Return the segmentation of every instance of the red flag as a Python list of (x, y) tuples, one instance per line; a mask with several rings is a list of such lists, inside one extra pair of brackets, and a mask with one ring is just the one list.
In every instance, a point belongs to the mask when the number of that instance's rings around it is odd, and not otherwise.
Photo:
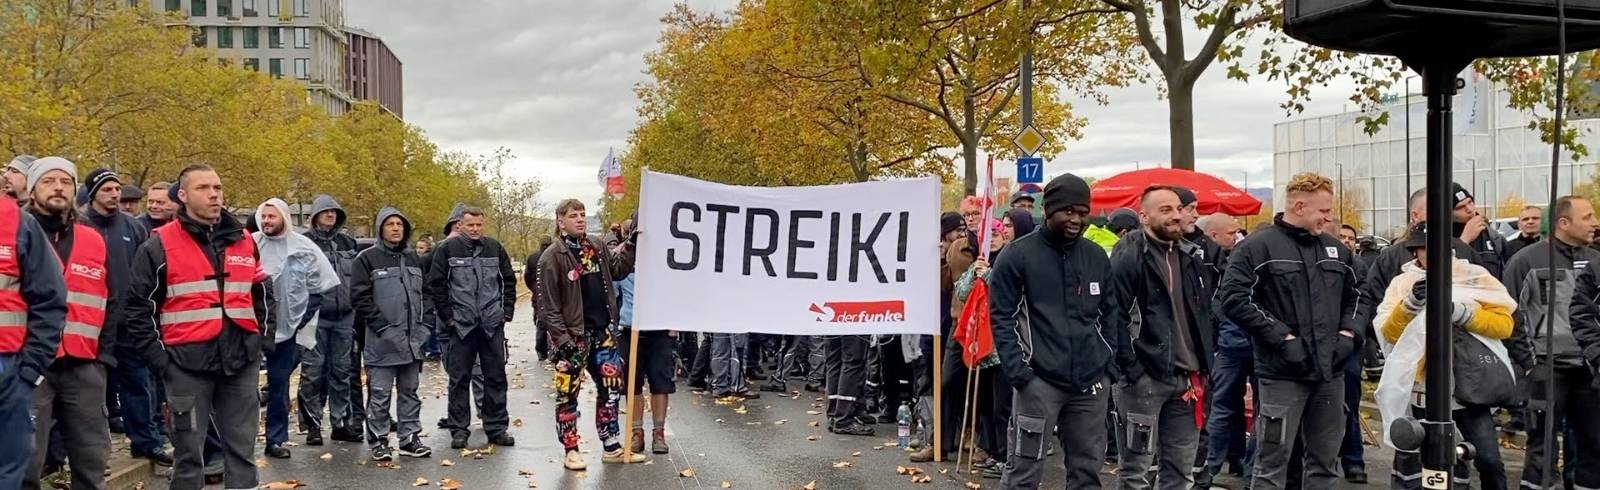
[(994, 344), (991, 327), (988, 288), (984, 278), (976, 278), (957, 324), (952, 334), (953, 339), (963, 348), (962, 353), (963, 362), (969, 369), (975, 366), (984, 358), (994, 352)]

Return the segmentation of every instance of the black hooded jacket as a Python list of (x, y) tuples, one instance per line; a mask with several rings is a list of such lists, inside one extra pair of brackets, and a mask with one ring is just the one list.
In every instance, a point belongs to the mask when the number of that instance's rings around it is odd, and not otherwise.
[[(1505, 238), (1491, 229), (1485, 229), (1473, 241), (1466, 244), (1473, 250), (1476, 259), (1471, 261), (1485, 268), (1495, 278), (1504, 281), (1503, 273), (1505, 266), (1511, 259), (1511, 255), (1507, 254), (1509, 248)], [(1461, 223), (1453, 223), (1453, 236), (1459, 237), (1464, 229), (1465, 225)]]
[[(167, 259), (161, 237), (153, 234), (140, 247), (133, 261), (126, 310), (126, 319), (121, 331), (130, 347), (141, 353), (156, 373), (161, 373), (171, 364), (192, 371), (232, 375), (261, 359), (263, 346), (272, 345), (272, 328), (265, 327), (274, 324), (270, 278), (256, 283), (250, 288), (255, 316), (261, 326), (260, 333), (251, 334), (228, 318), (219, 337), (211, 341), (169, 346), (162, 343), (158, 320), (161, 306), (166, 298), (167, 281), (166, 272)], [(214, 225), (199, 222), (180, 209), (175, 220), (164, 226), (179, 226), (198, 244), (215, 271), (222, 271), (221, 252), (237, 241), (251, 239), (237, 219), (229, 213), (222, 213), (220, 221)]]
[[(80, 221), (98, 231), (106, 243), (108, 284), (110, 300), (120, 305), (129, 287), (132, 261), (140, 245), (148, 238), (150, 231), (134, 218), (123, 213), (115, 211), (110, 215), (102, 215), (89, 206), (82, 209)], [(127, 343), (120, 340), (115, 344), (103, 344), (102, 351), (113, 351), (115, 357), (123, 359), (138, 355)], [(125, 320), (123, 308), (108, 308), (106, 312), (106, 326), (121, 326)]]
[[(428, 337), (432, 306), (424, 294), (424, 278), (420, 261), (409, 244), (413, 231), (410, 221), (396, 209), (386, 206), (376, 215), (380, 242), (356, 255), (353, 273), (352, 295), (355, 309), (366, 328), (363, 356), (367, 365), (390, 366), (410, 364), (422, 360), (422, 344)], [(391, 217), (398, 217), (405, 225), (400, 244), (391, 244), (382, 241), (382, 224)]]
[(1117, 356), (1117, 365), (1126, 365), (1132, 362), (1125, 321), (1126, 315), (1112, 290), (1111, 264), (1102, 247), (1081, 237), (1070, 241), (1047, 228), (1017, 239), (1003, 249), (989, 275), (991, 315), (994, 342), (1007, 380), (1019, 390), (1036, 378), (1073, 393), (1093, 391), (1113, 374), (1113, 358)]
[[(1207, 285), (1208, 265), (1201, 261), (1201, 246), (1186, 240), (1164, 244), (1153, 241), (1144, 230), (1135, 230), (1124, 237), (1111, 256), (1111, 267), (1118, 303), (1123, 309), (1119, 316), (1126, 319), (1136, 312), (1139, 318), (1137, 333), (1130, 327), (1130, 340), (1137, 362), (1119, 365), (1124, 382), (1133, 382), (1148, 373), (1166, 381), (1178, 374), (1174, 353), (1177, 311), (1167, 284), (1170, 279), (1168, 255), (1177, 263), (1188, 316), (1189, 335), (1200, 372), (1208, 372), (1212, 354), (1215, 350), (1215, 331), (1211, 311), (1211, 286)], [(1122, 323), (1131, 324), (1131, 320), (1119, 319)]]
[[(326, 195), (319, 195), (314, 199), (311, 213), (313, 226), (304, 234), (321, 248), (332, 266), (339, 275), (341, 282), (339, 286), (323, 294), (320, 312), (321, 320), (341, 320), (354, 311), (351, 296), (352, 274), (355, 256), (358, 252), (358, 245), (355, 239), (344, 232), (347, 216), (345, 211), (333, 197)], [(316, 216), (325, 211), (333, 211), (336, 216), (335, 225), (329, 230), (322, 230), (316, 223)]]
[[(18, 220), (14, 251), (19, 271), (17, 286), (24, 302), (28, 305), (26, 317), (26, 334), (22, 345), (14, 360), (8, 363), (4, 373), (0, 373), (0, 396), (10, 396), (13, 381), (36, 387), (42, 380), (43, 375), (55, 358), (63, 332), (67, 305), (67, 293), (62, 273), (63, 267), (39, 223), (26, 211), (15, 209)], [(14, 202), (5, 202), (0, 205), (16, 208)]]
[[(1332, 236), (1308, 231), (1285, 222), (1280, 213), (1271, 227), (1252, 234), (1231, 252), (1229, 264), (1218, 290), (1217, 300), (1225, 317), (1251, 334), (1255, 353), (1257, 375), (1263, 378), (1318, 382), (1330, 380), (1342, 373), (1348, 356), (1355, 352), (1361, 327), (1356, 310), (1359, 296), (1352, 252)], [(1285, 340), (1291, 333), (1295, 340)]]

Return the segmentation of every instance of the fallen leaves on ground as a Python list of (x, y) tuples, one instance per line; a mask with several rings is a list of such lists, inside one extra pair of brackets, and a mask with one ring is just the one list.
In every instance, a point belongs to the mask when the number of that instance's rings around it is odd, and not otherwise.
[(456, 464), (452, 461), (448, 459), (444, 459), (440, 461), (440, 466), (445, 467), (450, 467), (455, 465)]
[(819, 436), (812, 434), (814, 435), (808, 435), (806, 439), (809, 441), (815, 441), (819, 439)]
[(969, 481), (965, 483), (965, 487), (971, 490), (978, 490), (982, 488), (982, 485), (977, 482)]
[(417, 477), (413, 484), (414, 487), (418, 487), (429, 486), (430, 482), (425, 478)]
[(692, 478), (697, 474), (693, 468), (686, 468), (678, 473), (678, 476), (684, 478)]
[(856, 451), (852, 453), (853, 458), (854, 457), (860, 457), (862, 454), (862, 452), (858, 451)]
[(515, 418), (511, 421), (511, 425), (514, 427), (519, 427), (519, 428), (523, 426), (523, 420), (520, 418)]
[(399, 465), (393, 462), (389, 462), (380, 462), (375, 465), (379, 468), (387, 469), (391, 470), (398, 469), (401, 467)]
[(788, 422), (788, 419), (781, 419), (779, 420), (774, 422), (774, 425), (782, 425)]
[(933, 480), (931, 476), (925, 474), (923, 475), (917, 475), (911, 477), (911, 483), (931, 483)]
[(725, 422), (724, 419), (718, 418), (716, 420), (715, 418), (715, 423), (721, 424)]
[(738, 414), (746, 414), (748, 413), (748, 409), (744, 406), (740, 406), (736, 408), (735, 408), (734, 412)]
[(949, 468), (944, 468), (939, 471), (941, 475), (948, 475), (949, 471)]
[(881, 445), (884, 447), (894, 447), (898, 446), (898, 442), (896, 441), (888, 441), (884, 443)]
[(529, 476), (533, 476), (534, 473), (530, 470), (522, 469), (523, 470), (518, 470), (518, 476), (522, 476), (526, 477)]
[(817, 490), (817, 483), (814, 479), (807, 484), (802, 487), (802, 490)]
[(458, 490), (463, 487), (460, 482), (451, 478), (445, 478), (439, 481), (439, 487), (443, 490)]
[(810, 427), (819, 427), (820, 423), (817, 421), (812, 421), (808, 423)]
[(334, 456), (330, 452), (326, 452), (320, 456), (320, 459), (326, 461), (332, 460)]
[(823, 413), (822, 412), (814, 410), (808, 410), (805, 414), (812, 415), (820, 415)]
[(853, 463), (848, 461), (838, 461), (833, 463), (832, 467), (838, 469), (845, 468), (853, 467)]
[(266, 468), (269, 464), (267, 460), (263, 458), (259, 458), (255, 460), (255, 464), (257, 468)]
[(731, 488), (733, 487), (732, 483), (728, 481), (722, 481), (720, 485), (720, 488), (726, 489)]
[(306, 486), (305, 484), (297, 480), (286, 480), (288, 481), (272, 482), (266, 484), (261, 487), (264, 490), (291, 490)]
[(900, 466), (896, 466), (896, 473), (902, 475), (915, 475), (924, 473), (922, 469), (916, 467)]

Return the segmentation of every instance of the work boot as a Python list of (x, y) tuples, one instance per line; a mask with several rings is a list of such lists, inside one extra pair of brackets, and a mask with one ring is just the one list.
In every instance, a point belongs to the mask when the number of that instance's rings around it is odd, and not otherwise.
[(737, 394), (735, 395), (743, 398), (747, 400), (751, 400), (760, 399), (761, 395), (757, 392), (744, 391), (744, 392), (735, 393)]
[(140, 458), (148, 460), (157, 466), (170, 467), (173, 465), (173, 457), (163, 448), (159, 448), (154, 451), (149, 453), (137, 453), (132, 455), (136, 458)]
[(644, 432), (642, 428), (633, 428), (630, 443), (633, 453), (643, 453), (645, 448), (644, 437)]
[(336, 441), (345, 442), (365, 442), (363, 436), (359, 431), (346, 427), (337, 427), (330, 433), (330, 438)]
[(1195, 482), (1192, 489), (1196, 490), (1208, 490), (1213, 487), (1214, 476), (1208, 469), (1202, 468), (1194, 473)]
[(822, 392), (822, 385), (818, 383), (811, 383), (809, 382), (804, 385), (804, 390), (808, 392), (814, 393), (818, 393)]
[(463, 432), (454, 434), (452, 436), (451, 449), (463, 449), (467, 447), (470, 433)]
[(1354, 484), (1366, 484), (1368, 481), (1368, 476), (1366, 470), (1362, 467), (1353, 466), (1345, 468), (1344, 475), (1345, 480)]
[(513, 436), (503, 432), (490, 437), (488, 442), (496, 446), (511, 447), (515, 445), (515, 440)]
[(602, 462), (606, 464), (630, 464), (643, 463), (649, 459), (644, 455), (639, 453), (626, 453), (620, 448), (615, 450), (605, 452), (602, 457)]
[(915, 463), (921, 463), (932, 462), (934, 459), (934, 451), (931, 445), (925, 445), (922, 449), (909, 455), (909, 461)]
[(844, 423), (833, 426), (828, 430), (836, 434), (858, 436), (871, 436), (875, 433), (872, 427), (864, 425), (852, 419), (848, 419)]
[(564, 463), (565, 469), (572, 471), (583, 471), (587, 469), (587, 465), (579, 451), (575, 450), (570, 450), (566, 452)]
[(652, 438), (651, 449), (653, 454), (668, 454), (670, 450), (667, 444), (664, 429), (660, 428), (655, 428), (652, 432)]
[(288, 459), (291, 455), (290, 451), (280, 445), (268, 445), (264, 450), (264, 455), (271, 458), (278, 459)]
[(324, 446), (324, 440), (320, 431), (314, 431), (312, 432), (308, 432), (305, 437), (305, 445), (310, 446)]
[(770, 381), (764, 384), (760, 387), (760, 391), (769, 392), (787, 392), (786, 384), (775, 381)]

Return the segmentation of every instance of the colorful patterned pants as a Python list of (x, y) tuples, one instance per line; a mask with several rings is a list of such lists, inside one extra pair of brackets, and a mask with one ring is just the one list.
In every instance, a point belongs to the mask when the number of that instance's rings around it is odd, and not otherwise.
[(608, 388), (603, 381), (607, 378), (621, 380), (625, 375), (624, 362), (617, 348), (617, 340), (609, 333), (602, 334), (603, 340), (597, 343), (584, 340), (570, 346), (552, 346), (555, 371), (553, 385), (557, 394), (556, 418), (558, 439), (567, 451), (577, 450), (580, 440), (577, 427), (579, 417), (578, 396), (582, 386), (585, 371), (595, 380), (597, 393), (595, 422), (600, 441), (608, 452), (620, 448), (618, 417), (623, 388), (615, 389)]

